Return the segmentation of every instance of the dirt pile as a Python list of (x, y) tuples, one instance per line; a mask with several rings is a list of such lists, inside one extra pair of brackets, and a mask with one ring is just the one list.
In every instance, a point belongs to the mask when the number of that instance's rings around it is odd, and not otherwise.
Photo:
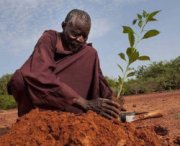
[(76, 115), (71, 113), (58, 112), (46, 111), (33, 110), (33, 111), (18, 120), (12, 127), (9, 132), (0, 138), (0, 146), (22, 145), (27, 146), (41, 146), (39, 145), (48, 146), (133, 146), (139, 146), (143, 145), (148, 146), (157, 146), (162, 145), (162, 141), (157, 137), (153, 129), (149, 128), (145, 128), (137, 127), (133, 124), (123, 123), (108, 120), (102, 117), (91, 111), (85, 114), (80, 115)]

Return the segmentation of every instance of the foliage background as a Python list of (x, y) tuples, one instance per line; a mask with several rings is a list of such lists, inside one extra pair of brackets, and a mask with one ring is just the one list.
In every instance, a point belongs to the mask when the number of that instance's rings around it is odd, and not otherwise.
[[(151, 64), (147, 66), (141, 66), (137, 69), (135, 74), (135, 78), (130, 79), (126, 82), (125, 83), (125, 95), (138, 94), (156, 92), (160, 92), (169, 90), (173, 90), (180, 89), (180, 56), (170, 61), (153, 62), (152, 64)], [(0, 109), (7, 109), (14, 108), (16, 107), (16, 103), (14, 99), (11, 95), (8, 95), (6, 87), (8, 82), (10, 79), (12, 75), (10, 74), (5, 74), (7, 75), (3, 75), (0, 79)], [(112, 90), (116, 93), (117, 91), (117, 79), (109, 78), (111, 77), (106, 77), (107, 80)]]
[[(167, 90), (171, 90), (180, 89), (180, 56), (172, 60), (168, 61), (153, 62), (153, 63), (147, 66), (140, 66), (135, 72), (135, 78), (129, 79), (125, 84), (125, 89), (124, 93), (125, 95), (136, 94), (146, 93), (157, 92), (161, 92)], [(107, 77), (106, 77), (110, 86), (115, 93), (117, 92), (117, 84), (118, 80)]]
[(7, 74), (3, 76), (0, 78), (0, 109), (4, 109), (3, 110), (7, 109), (14, 108), (16, 107), (16, 103), (14, 99), (11, 95), (8, 95), (7, 90), (7, 84), (10, 79), (12, 75), (11, 74)]

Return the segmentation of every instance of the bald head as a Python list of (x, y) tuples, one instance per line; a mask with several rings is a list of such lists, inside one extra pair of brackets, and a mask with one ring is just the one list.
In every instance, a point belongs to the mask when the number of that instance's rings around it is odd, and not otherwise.
[(82, 25), (90, 29), (91, 25), (91, 19), (88, 13), (82, 10), (76, 9), (74, 9), (70, 11), (67, 15), (64, 22), (65, 23), (68, 25), (73, 25), (77, 23), (78, 20), (78, 24), (79, 22), (81, 26)]
[(74, 52), (78, 51), (86, 42), (87, 41), (90, 30), (91, 24), (91, 19), (88, 13), (82, 10), (76, 9), (72, 9), (67, 15), (65, 19), (62, 23), (63, 32), (62, 33), (64, 37), (64, 39), (63, 40), (67, 47), (69, 51), (70, 50)]

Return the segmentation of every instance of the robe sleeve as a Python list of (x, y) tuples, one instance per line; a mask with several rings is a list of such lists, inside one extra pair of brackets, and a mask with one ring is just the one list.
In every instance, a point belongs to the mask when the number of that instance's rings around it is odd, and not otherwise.
[(56, 65), (54, 58), (55, 53), (55, 49), (56, 49), (54, 45), (56, 41), (55, 36), (52, 31), (45, 31), (38, 41), (36, 45), (35, 46), (34, 51), (26, 63), (22, 66), (21, 70), (28, 89), (28, 93), (34, 105), (40, 107), (54, 107), (63, 110), (66, 105), (73, 104), (73, 100), (79, 97), (78, 93), (73, 90), (73, 89), (63, 82), (61, 80), (54, 72)]

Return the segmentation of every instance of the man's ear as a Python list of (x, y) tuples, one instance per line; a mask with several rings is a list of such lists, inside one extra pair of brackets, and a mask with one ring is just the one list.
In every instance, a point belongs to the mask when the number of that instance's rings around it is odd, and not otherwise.
[(66, 25), (67, 24), (63, 21), (61, 25), (63, 29), (64, 29)]

